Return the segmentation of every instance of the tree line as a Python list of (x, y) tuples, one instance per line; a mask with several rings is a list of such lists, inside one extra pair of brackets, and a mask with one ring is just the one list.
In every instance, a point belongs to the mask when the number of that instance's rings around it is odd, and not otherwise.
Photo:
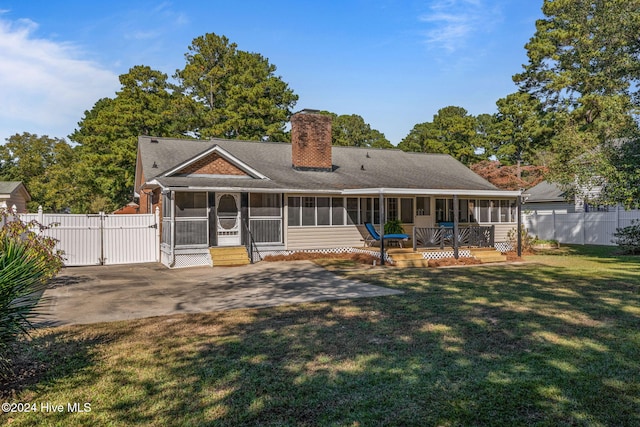
[[(450, 154), (502, 188), (527, 188), (545, 177), (561, 185), (569, 195), (592, 194), (592, 188), (600, 188), (599, 204), (621, 203), (630, 208), (640, 205), (640, 135), (638, 115), (640, 99), (640, 0), (576, 2), (543, 0), (543, 19), (536, 21), (536, 32), (525, 46), (529, 61), (513, 78), (517, 90), (496, 102), (497, 113), (472, 116), (461, 106), (445, 106), (431, 120), (416, 124), (396, 148), (408, 151)], [(62, 139), (24, 133), (11, 136), (0, 149), (0, 180), (22, 180), (33, 195), (32, 210), (40, 204), (48, 211), (84, 212), (115, 209), (131, 201), (138, 135), (184, 138), (222, 138), (267, 141), (289, 141), (286, 127), (298, 97), (282, 78), (276, 75), (276, 67), (260, 54), (243, 51), (224, 37), (211, 33), (194, 39), (185, 55), (185, 68), (176, 71), (172, 77), (144, 65), (135, 66), (120, 77), (121, 88), (113, 98), (101, 98), (84, 116), (70, 137), (71, 145)], [(333, 117), (333, 144), (395, 149), (380, 131), (372, 128), (361, 116), (323, 112)]]

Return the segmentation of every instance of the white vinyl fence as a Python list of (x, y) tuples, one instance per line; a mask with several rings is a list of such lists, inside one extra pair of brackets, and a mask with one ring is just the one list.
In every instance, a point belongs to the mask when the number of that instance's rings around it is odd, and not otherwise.
[(530, 214), (523, 214), (523, 224), (530, 234), (544, 240), (556, 240), (561, 243), (574, 244), (613, 245), (613, 234), (617, 229), (629, 226), (633, 220), (640, 220), (640, 210), (634, 210), (626, 211), (620, 208), (612, 212), (558, 213), (554, 212)]
[(73, 214), (44, 214), (40, 211), (36, 214), (19, 214), (19, 218), (24, 222), (35, 220), (48, 227), (40, 232), (44, 235), (55, 238), (59, 241), (56, 248), (65, 252), (65, 266), (100, 265), (125, 264), (133, 263), (158, 262), (160, 241), (159, 228), (159, 212), (152, 214), (112, 215), (103, 213), (82, 215)]

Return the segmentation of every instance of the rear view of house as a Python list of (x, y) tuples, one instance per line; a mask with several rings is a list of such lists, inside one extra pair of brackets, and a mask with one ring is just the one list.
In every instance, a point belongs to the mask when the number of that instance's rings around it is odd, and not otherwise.
[(516, 199), (520, 192), (500, 190), (448, 155), (404, 152), (397, 150), (331, 146), (331, 118), (311, 110), (304, 110), (292, 116), (292, 144), (217, 139), (205, 140), (171, 139), (139, 136), (135, 186), (141, 212), (150, 212), (160, 206), (162, 221), (161, 261), (168, 266), (215, 265), (210, 248), (223, 247), (240, 247), (253, 241), (262, 254), (307, 250), (339, 251), (344, 248), (361, 247), (367, 234), (364, 224), (371, 223), (379, 227), (380, 221), (399, 220), (409, 235), (414, 227), (431, 227), (454, 221), (454, 199), (458, 202), (457, 220), (464, 224), (495, 225), (495, 241), (503, 241), (517, 221)]

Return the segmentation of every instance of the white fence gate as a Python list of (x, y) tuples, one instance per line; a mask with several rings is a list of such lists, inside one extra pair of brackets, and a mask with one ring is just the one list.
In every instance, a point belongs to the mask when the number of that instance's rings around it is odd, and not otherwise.
[(69, 214), (19, 214), (20, 219), (24, 222), (35, 220), (47, 227), (42, 234), (59, 240), (56, 249), (64, 251), (65, 266), (105, 265), (153, 262), (159, 262), (160, 237), (159, 232), (159, 211), (155, 214), (108, 215), (104, 213), (83, 215)]
[(557, 213), (554, 211), (546, 213), (523, 214), (523, 224), (530, 234), (544, 240), (556, 240), (561, 243), (574, 244), (613, 245), (613, 234), (617, 228), (623, 228), (631, 225), (633, 220), (640, 220), (640, 210), (634, 210), (626, 211), (621, 208), (612, 212)]

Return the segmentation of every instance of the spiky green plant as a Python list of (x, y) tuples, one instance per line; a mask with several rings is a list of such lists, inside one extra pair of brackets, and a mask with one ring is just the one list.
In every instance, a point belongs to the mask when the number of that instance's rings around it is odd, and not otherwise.
[(47, 285), (48, 280), (56, 275), (63, 264), (63, 253), (55, 249), (57, 241), (34, 231), (43, 229), (43, 226), (34, 221), (26, 223), (22, 222), (19, 217), (4, 210), (0, 210), (0, 366), (0, 377), (6, 377), (10, 372), (10, 352), (12, 345), (20, 335), (25, 334), (32, 326), (32, 320), (38, 314), (35, 309)]
[(0, 240), (0, 374), (6, 374), (8, 366), (8, 355), (11, 343), (15, 341), (17, 337), (27, 332), (32, 325), (31, 321), (36, 314), (35, 308), (38, 303), (47, 283), (46, 279), (50, 269), (46, 265), (46, 259), (33, 253), (25, 242), (10, 239), (5, 237)]

